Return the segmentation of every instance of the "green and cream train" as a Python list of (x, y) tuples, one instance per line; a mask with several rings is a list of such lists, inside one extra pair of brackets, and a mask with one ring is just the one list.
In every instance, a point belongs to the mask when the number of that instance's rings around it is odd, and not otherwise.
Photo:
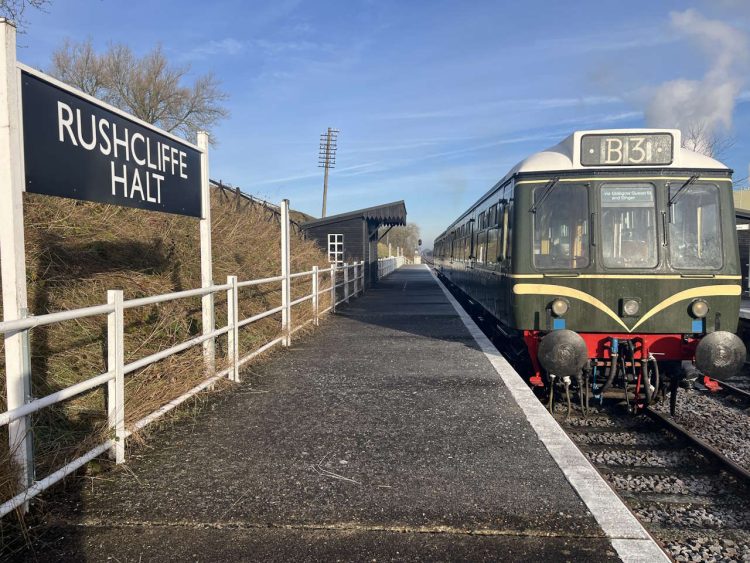
[(507, 344), (528, 355), (532, 367), (531, 382), (537, 386), (577, 385), (585, 398), (617, 393), (636, 406), (647, 404), (670, 383), (674, 391), (682, 377), (699, 372), (720, 379), (739, 370), (745, 359), (745, 346), (736, 335), (741, 288), (740, 270), (733, 203), (731, 170), (716, 160), (681, 147), (681, 133), (677, 130), (643, 130), (577, 131), (557, 145), (523, 160), (438, 236), (434, 244), (435, 266), (439, 275), (490, 314)]

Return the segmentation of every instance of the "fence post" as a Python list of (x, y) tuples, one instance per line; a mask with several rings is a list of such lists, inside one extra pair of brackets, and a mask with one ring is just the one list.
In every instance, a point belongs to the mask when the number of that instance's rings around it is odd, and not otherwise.
[(360, 289), (362, 294), (364, 294), (366, 290), (367, 273), (367, 269), (366, 265), (364, 261), (362, 261), (361, 275), (361, 279), (360, 283), (361, 283)]
[(318, 298), (319, 287), (318, 266), (314, 265), (312, 269), (313, 270), (312, 279), (312, 297), (313, 319), (313, 323), (315, 326), (319, 326), (319, 296)]
[[(23, 205), (22, 194), (24, 187), (22, 148), (20, 131), (21, 123), (18, 77), (16, 62), (16, 28), (10, 21), (2, 18), (0, 24), (0, 102), (0, 160), (3, 164), (0, 168), (0, 245), (2, 280), (3, 320), (8, 321), (21, 318), (27, 303)], [(27, 400), (25, 390), (29, 385), (30, 372), (26, 368), (28, 362), (24, 352), (24, 331), (17, 331), (4, 334), (5, 372), (8, 411), (22, 406)], [(18, 484), (21, 489), (27, 488), (34, 481), (33, 458), (33, 443), (30, 417), (22, 417), (8, 424), (9, 451), (18, 469)], [(28, 504), (22, 508), (26, 512)]]
[(344, 263), (343, 266), (344, 300), (345, 302), (349, 303), (349, 267), (348, 263)]
[[(205, 288), (213, 285), (212, 261), (211, 222), (211, 207), (208, 152), (209, 148), (209, 137), (206, 132), (200, 131), (197, 134), (197, 144), (201, 152), (201, 184), (202, 216), (200, 222), (201, 277), (201, 286)], [(204, 336), (214, 331), (215, 327), (214, 294), (210, 293), (202, 297), (202, 330)], [(203, 352), (206, 375), (210, 377), (215, 373), (215, 339), (211, 338), (203, 342)]]
[(239, 341), (238, 316), (239, 318), (237, 276), (227, 276), (227, 284), (231, 286), (227, 291), (227, 325), (228, 329), (227, 336), (227, 351), (229, 367), (229, 380), (239, 382)]
[(331, 313), (335, 312), (336, 308), (336, 287), (337, 269), (337, 265), (335, 262), (331, 264)]
[(359, 271), (358, 262), (353, 263), (353, 280), (352, 295), (356, 297), (358, 294), (358, 273)]
[(291, 299), (290, 260), (289, 237), (289, 199), (284, 199), (281, 203), (280, 209), (281, 211), (280, 221), (281, 225), (281, 262), (282, 288), (282, 346), (289, 346), (291, 343), (291, 309), (290, 305)]
[(125, 406), (124, 383), (124, 323), (123, 290), (107, 290), (108, 304), (113, 305), (115, 309), (107, 315), (107, 335), (108, 343), (107, 347), (108, 361), (107, 370), (115, 376), (108, 382), (107, 395), (108, 417), (110, 429), (114, 432), (114, 455), (116, 463), (121, 465), (125, 460)]

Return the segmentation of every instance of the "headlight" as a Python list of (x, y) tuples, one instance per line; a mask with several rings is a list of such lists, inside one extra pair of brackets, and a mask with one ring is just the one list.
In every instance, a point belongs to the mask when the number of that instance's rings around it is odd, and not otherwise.
[(568, 311), (569, 307), (569, 303), (565, 300), (561, 298), (557, 298), (551, 303), (550, 307), (552, 312), (555, 316), (560, 317), (564, 316)]
[(636, 299), (624, 299), (622, 303), (622, 312), (624, 316), (634, 317), (638, 314), (640, 307), (640, 302)]
[(690, 305), (690, 314), (694, 317), (699, 319), (705, 317), (709, 311), (709, 307), (706, 301), (699, 299), (695, 299)]

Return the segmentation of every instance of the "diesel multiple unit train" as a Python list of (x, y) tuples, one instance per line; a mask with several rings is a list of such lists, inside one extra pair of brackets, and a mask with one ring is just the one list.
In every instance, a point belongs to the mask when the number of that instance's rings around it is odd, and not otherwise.
[(577, 388), (584, 410), (592, 398), (621, 397), (635, 410), (672, 392), (672, 408), (679, 384), (700, 374), (720, 379), (738, 371), (745, 360), (745, 346), (736, 335), (741, 289), (740, 269), (732, 194), (732, 171), (718, 161), (681, 147), (680, 130), (579, 130), (555, 146), (524, 159), (444, 231), (434, 242), (434, 260), (438, 275), (459, 290), (495, 324), (507, 351), (527, 360), (532, 385), (545, 388), (550, 403), (564, 392), (570, 409), (569, 387)]

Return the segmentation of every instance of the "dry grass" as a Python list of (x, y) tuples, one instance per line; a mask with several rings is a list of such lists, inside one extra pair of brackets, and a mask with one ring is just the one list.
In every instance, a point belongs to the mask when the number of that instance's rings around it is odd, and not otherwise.
[[(25, 194), (25, 208), (29, 306), (33, 315), (105, 303), (107, 289), (122, 289), (128, 299), (200, 287), (200, 259), (197, 219), (117, 207)], [(212, 198), (214, 283), (223, 283), (231, 273), (244, 280), (276, 276), (280, 271), (279, 243), (280, 229), (277, 215), (262, 206), (215, 189)], [(106, 320), (103, 316), (36, 328), (31, 332), (33, 397), (41, 397), (106, 371)], [(99, 389), (44, 410), (32, 417), (37, 475), (44, 476), (99, 443), (107, 436), (105, 390)], [(125, 320), (126, 363), (158, 351), (201, 334), (201, 306), (199, 297), (126, 311)], [(126, 419), (131, 424), (204, 380), (200, 346), (135, 372), (126, 377)], [(240, 293), (241, 319), (280, 305), (280, 283), (243, 289)], [(279, 317), (270, 317), (241, 330), (240, 351), (242, 356), (280, 335)], [(312, 265), (327, 266), (324, 255), (313, 242), (304, 241), (294, 230), (292, 234), (292, 273), (311, 269)], [(7, 432), (5, 426), (0, 433), (0, 492), (3, 502), (12, 496), (15, 481), (7, 449)], [(226, 296), (216, 295), (216, 326), (226, 323)], [(293, 280), (293, 299), (310, 292), (310, 278)], [(218, 370), (226, 363), (226, 340), (222, 337), (216, 341)], [(311, 317), (310, 302), (294, 308), (295, 323)], [(0, 408), (6, 411), (4, 377), (0, 383)], [(321, 308), (328, 307), (328, 294), (321, 297)], [(323, 278), (321, 288), (330, 285), (327, 277)]]

